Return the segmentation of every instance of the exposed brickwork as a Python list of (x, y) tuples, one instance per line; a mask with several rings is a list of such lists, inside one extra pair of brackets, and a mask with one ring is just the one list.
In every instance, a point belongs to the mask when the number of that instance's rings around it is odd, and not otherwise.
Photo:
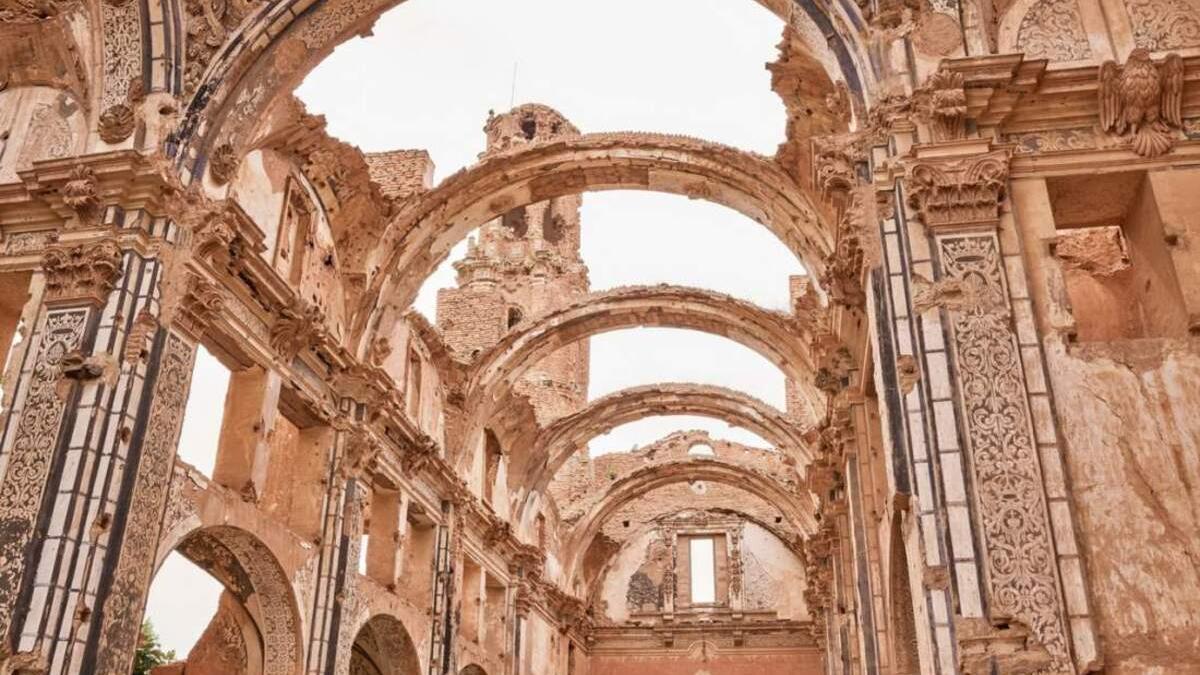
[(434, 163), (426, 150), (396, 150), (364, 154), (371, 180), (376, 183), (384, 196), (392, 200), (403, 201), (413, 196), (426, 191), (433, 186)]

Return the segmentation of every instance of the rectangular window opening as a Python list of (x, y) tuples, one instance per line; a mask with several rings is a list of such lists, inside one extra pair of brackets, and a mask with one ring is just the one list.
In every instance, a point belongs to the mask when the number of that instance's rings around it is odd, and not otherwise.
[(693, 605), (700, 604), (714, 604), (716, 600), (715, 565), (715, 552), (714, 539), (710, 537), (696, 537), (689, 540), (691, 601)]

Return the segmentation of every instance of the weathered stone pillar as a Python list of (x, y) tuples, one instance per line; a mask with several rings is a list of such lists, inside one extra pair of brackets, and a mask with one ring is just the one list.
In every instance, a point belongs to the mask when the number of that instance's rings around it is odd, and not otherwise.
[(256, 365), (231, 373), (219, 442), (221, 450), (213, 470), (213, 480), (239, 493), (249, 501), (256, 502), (266, 488), (271, 449), (269, 435), (275, 424), (282, 381), (280, 374), (274, 370)]
[(394, 587), (399, 571), (401, 530), (403, 517), (401, 493), (397, 490), (377, 487), (373, 493), (369, 532), (370, 539), (366, 568), (367, 574), (385, 587)]

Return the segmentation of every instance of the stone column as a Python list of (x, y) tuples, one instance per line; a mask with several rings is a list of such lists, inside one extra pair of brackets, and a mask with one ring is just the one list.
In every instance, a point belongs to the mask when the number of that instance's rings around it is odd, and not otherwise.
[(1056, 556), (1055, 533), (1071, 532), (1071, 524), (1053, 522), (1048, 506), (1039, 446), (1031, 415), (1027, 357), (1041, 359), (1036, 350), (1023, 354), (1018, 341), (1018, 331), (1034, 331), (1031, 315), (1015, 317), (1009, 284), (1025, 285), (1022, 277), (1010, 281), (1011, 268), (1002, 250), (999, 209), (1008, 181), (1008, 153), (991, 149), (986, 140), (958, 140), (917, 147), (904, 179), (907, 202), (920, 216), (929, 263), (913, 266), (912, 313), (943, 330), (950, 340), (943, 351), (926, 351), (923, 368), (935, 396), (934, 434), (944, 471), (946, 518), (956, 561), (958, 608), (953, 626), (962, 669), (1036, 667), (1057, 673), (1075, 670)]
[(367, 554), (367, 575), (386, 587), (394, 587), (396, 582), (399, 569), (399, 544), (401, 537), (402, 500), (399, 490), (376, 487), (373, 494), (370, 522), (370, 545)]

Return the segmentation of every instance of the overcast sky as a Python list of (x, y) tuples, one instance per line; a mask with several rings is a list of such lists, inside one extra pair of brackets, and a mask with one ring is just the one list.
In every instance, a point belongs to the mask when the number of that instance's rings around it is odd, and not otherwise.
[[(434, 157), (437, 181), (474, 162), (484, 146), (482, 127), (490, 109), (501, 113), (514, 103), (537, 102), (556, 108), (584, 132), (631, 130), (687, 134), (771, 155), (783, 137), (785, 113), (763, 64), (775, 59), (783, 23), (752, 0), (409, 0), (380, 19), (371, 38), (347, 42), (310, 75), (297, 92), (311, 112), (326, 115), (330, 133), (367, 151), (423, 147)], [(764, 228), (727, 208), (671, 195), (631, 192), (586, 194), (582, 214), (582, 252), (594, 290), (629, 284), (670, 283), (720, 290), (777, 310), (787, 308), (787, 276), (803, 272), (796, 258)], [(783, 407), (783, 377), (775, 367), (751, 350), (716, 336), (672, 329), (636, 329), (600, 335), (591, 340), (591, 398), (630, 386), (670, 381), (689, 381), (729, 386)], [(215, 610), (219, 584), (174, 553), (155, 579), (147, 612), (168, 647), (185, 656)], [(183, 432), (180, 457), (210, 472), (219, 430), (212, 413), (222, 409), (228, 374), (207, 353), (200, 353)], [(702, 418), (661, 417), (621, 427), (592, 443), (592, 453), (626, 450), (682, 429), (707, 429), (717, 437), (762, 444), (753, 434)], [(424, 286), (416, 306), (433, 320), (435, 289), (453, 285), (453, 272), (447, 263)]]

